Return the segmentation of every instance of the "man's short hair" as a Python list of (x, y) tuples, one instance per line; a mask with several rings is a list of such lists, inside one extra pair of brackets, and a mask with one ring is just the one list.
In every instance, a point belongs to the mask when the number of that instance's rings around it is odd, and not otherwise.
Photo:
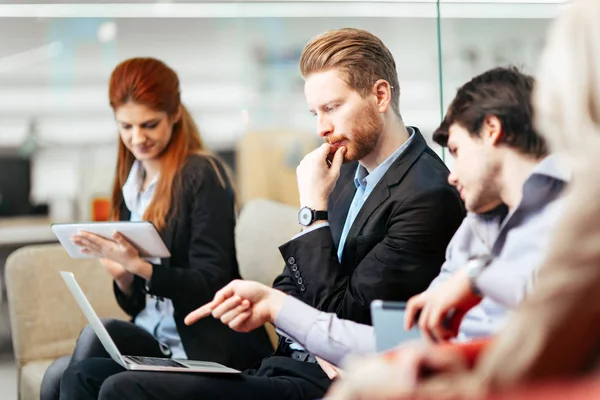
[(399, 98), (400, 90), (394, 58), (389, 50), (377, 36), (363, 30), (348, 28), (328, 31), (313, 38), (304, 48), (300, 58), (300, 68), (302, 76), (306, 78), (313, 73), (324, 72), (335, 69), (340, 71), (340, 77), (349, 86), (363, 97), (370, 93), (376, 81), (380, 79), (386, 80), (391, 85), (391, 107), (399, 117)]
[(450, 125), (457, 124), (467, 130), (471, 136), (479, 137), (481, 129), (486, 117), (491, 116), (497, 117), (501, 124), (503, 133), (500, 142), (523, 153), (537, 157), (545, 156), (548, 152), (546, 142), (537, 132), (533, 124), (533, 117), (532, 94), (535, 81), (533, 77), (525, 74), (515, 67), (498, 67), (477, 76), (461, 87), (453, 100), (441, 125), (433, 134), (433, 140), (442, 146), (447, 146)]

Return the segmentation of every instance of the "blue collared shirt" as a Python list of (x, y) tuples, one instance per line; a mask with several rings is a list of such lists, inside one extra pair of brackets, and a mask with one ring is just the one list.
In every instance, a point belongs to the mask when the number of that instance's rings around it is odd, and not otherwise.
[(414, 136), (414, 130), (410, 127), (406, 127), (410, 136), (396, 151), (369, 173), (364, 166), (359, 164), (354, 177), (354, 182), (357, 189), (354, 197), (349, 209), (348, 214), (342, 232), (339, 245), (337, 250), (338, 260), (341, 262), (343, 251), (348, 234), (360, 210), (373, 190), (391, 166), (411, 143)]
[[(159, 299), (154, 296), (146, 295), (146, 307), (136, 316), (134, 323), (154, 336), (164, 347), (169, 348), (172, 358), (187, 359), (187, 357), (180, 338), (173, 315), (174, 311), (173, 302), (169, 299)], [(143, 167), (140, 162), (136, 160), (132, 166), (127, 180), (122, 189), (125, 204), (131, 213), (130, 221), (141, 221), (144, 213), (151, 201), (155, 191), (158, 176), (149, 184), (146, 190), (142, 190), (144, 175)], [(150, 260), (156, 264), (160, 264), (160, 259)]]

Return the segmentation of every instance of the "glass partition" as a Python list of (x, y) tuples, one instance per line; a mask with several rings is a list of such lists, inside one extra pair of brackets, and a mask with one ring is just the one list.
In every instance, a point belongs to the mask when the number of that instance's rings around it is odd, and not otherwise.
[(0, 5), (0, 35), (12, 38), (0, 44), (0, 146), (32, 159), (32, 203), (48, 203), (53, 219), (89, 219), (92, 200), (109, 194), (114, 169), (117, 132), (107, 98), (107, 84), (110, 73), (117, 63), (130, 57), (147, 56), (159, 58), (174, 68), (180, 76), (183, 100), (195, 118), (209, 147), (229, 163), (235, 172), (242, 202), (259, 196), (295, 205), (299, 204), (294, 169), (305, 154), (322, 142), (316, 133), (316, 123), (306, 106), (298, 63), (301, 50), (310, 38), (329, 29), (351, 27), (366, 29), (381, 37), (396, 58), (400, 80), (402, 116), (407, 124), (418, 126), (428, 139), (439, 120), (440, 108), (438, 84), (437, 9), (435, 1), (339, 1), (193, 2), (132, 2), (126, 5), (104, 4), (100, 1), (73, 2), (60, 6), (40, 2), (36, 4)]
[[(494, 67), (513, 65), (530, 74), (535, 74), (540, 53), (543, 47), (546, 31), (552, 19), (564, 4), (563, 0), (549, 0), (527, 1), (517, 0), (499, 1), (440, 0), (440, 51), (442, 84), (441, 89), (444, 110), (448, 107), (458, 88), (474, 76)], [(453, 158), (447, 157), (446, 162), (451, 167)]]
[(261, 196), (297, 206), (294, 169), (304, 154), (321, 142), (316, 133), (315, 121), (306, 108), (298, 62), (301, 49), (311, 37), (327, 30), (342, 27), (354, 27), (369, 30), (384, 40), (396, 59), (401, 91), (401, 113), (406, 124), (417, 126), (451, 167), (453, 161), (429, 139), (458, 87), (473, 76), (495, 65), (515, 64), (533, 73), (548, 23), (564, 2), (559, 0), (477, 0), (289, 1), (197, 2), (129, 0), (127, 4), (65, 0), (61, 6), (40, 0), (0, 5), (0, 77), (0, 152), (31, 158), (31, 200), (34, 205), (48, 204), (53, 219), (89, 219), (92, 199), (109, 194), (114, 166), (117, 134), (107, 97), (108, 76), (119, 61), (139, 55), (162, 59), (180, 74), (183, 100), (196, 119), (207, 145), (229, 163), (235, 172), (242, 202)]

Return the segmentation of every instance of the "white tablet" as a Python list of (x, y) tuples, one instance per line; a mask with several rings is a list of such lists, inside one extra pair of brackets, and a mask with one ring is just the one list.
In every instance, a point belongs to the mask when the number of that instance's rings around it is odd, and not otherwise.
[(51, 228), (56, 236), (67, 252), (73, 258), (95, 258), (95, 257), (81, 252), (81, 248), (72, 243), (72, 237), (83, 230), (111, 240), (114, 233), (118, 232), (124, 236), (139, 252), (141, 257), (146, 259), (161, 258), (166, 258), (170, 257), (170, 253), (156, 228), (152, 223), (145, 221), (138, 222), (120, 221), (115, 221), (111, 222), (62, 223), (52, 224)]

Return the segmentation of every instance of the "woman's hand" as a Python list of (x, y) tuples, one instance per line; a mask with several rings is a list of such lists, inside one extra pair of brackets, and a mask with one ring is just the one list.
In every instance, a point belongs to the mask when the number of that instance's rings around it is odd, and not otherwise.
[(116, 280), (120, 280), (127, 277), (132, 276), (132, 274), (128, 271), (120, 264), (114, 261), (102, 257), (99, 261), (101, 262), (109, 274)]
[[(151, 279), (152, 271), (152, 265), (140, 258), (138, 250), (125, 239), (120, 233), (116, 232), (113, 236), (113, 240), (109, 240), (89, 232), (83, 231), (72, 237), (72, 242), (76, 245), (82, 248), (82, 253), (91, 255), (98, 258), (112, 261), (117, 264), (130, 273), (141, 276), (147, 280)], [(113, 272), (120, 275), (121, 271), (112, 264), (108, 272), (114, 277)]]
[(128, 271), (121, 265), (116, 262), (109, 259), (102, 258), (98, 261), (100, 261), (108, 272), (113, 278), (120, 289), (126, 294), (131, 294), (131, 289), (133, 281), (134, 275)]

